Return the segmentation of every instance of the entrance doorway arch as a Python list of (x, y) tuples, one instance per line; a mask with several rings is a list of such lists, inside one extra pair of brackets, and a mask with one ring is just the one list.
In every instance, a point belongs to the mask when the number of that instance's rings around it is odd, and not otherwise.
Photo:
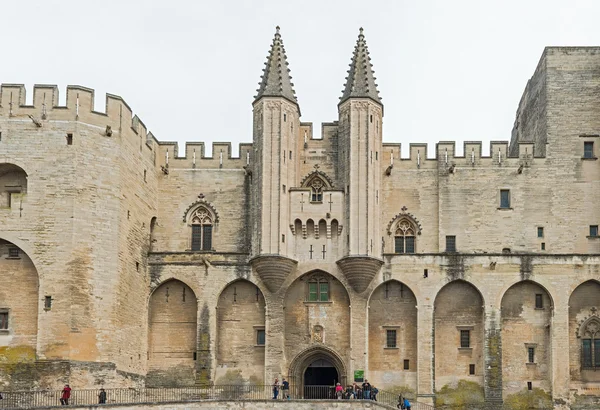
[(333, 398), (327, 388), (312, 388), (306, 386), (329, 386), (333, 387), (338, 382), (345, 386), (347, 371), (343, 360), (339, 354), (332, 349), (321, 345), (310, 347), (299, 353), (291, 363), (288, 374), (291, 386), (291, 392), (295, 397), (312, 398)]

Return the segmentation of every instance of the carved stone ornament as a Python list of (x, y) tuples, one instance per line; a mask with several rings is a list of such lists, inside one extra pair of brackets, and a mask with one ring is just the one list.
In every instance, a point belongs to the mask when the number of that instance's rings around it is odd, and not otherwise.
[(321, 182), (325, 181), (324, 189), (329, 189), (333, 188), (333, 182), (329, 176), (325, 173), (317, 169), (308, 174), (302, 179), (301, 183), (301, 187), (312, 187), (311, 183), (314, 177), (320, 177)]
[(313, 342), (318, 343), (323, 343), (324, 338), (323, 331), (323, 327), (319, 325), (315, 325), (313, 328), (313, 332), (312, 336)]
[(586, 318), (580, 322), (579, 327), (577, 331), (577, 338), (589, 338), (600, 339), (600, 318), (598, 315), (596, 306), (590, 309), (590, 315)]

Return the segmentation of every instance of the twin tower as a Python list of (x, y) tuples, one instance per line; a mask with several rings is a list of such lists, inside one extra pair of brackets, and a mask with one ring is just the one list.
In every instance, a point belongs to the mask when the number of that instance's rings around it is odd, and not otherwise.
[(380, 219), (381, 178), (384, 171), (381, 161), (383, 108), (362, 27), (357, 39), (344, 89), (338, 105), (339, 120), (330, 124), (326, 141), (307, 139), (307, 124), (300, 122), (300, 108), (294, 91), (282, 38), (277, 27), (253, 105), (253, 161), (247, 171), (252, 174), (250, 211), (252, 246), (252, 265), (270, 291), (277, 292), (288, 274), (297, 268), (329, 270), (340, 268), (355, 291), (360, 292), (365, 290), (382, 265), (382, 239)]

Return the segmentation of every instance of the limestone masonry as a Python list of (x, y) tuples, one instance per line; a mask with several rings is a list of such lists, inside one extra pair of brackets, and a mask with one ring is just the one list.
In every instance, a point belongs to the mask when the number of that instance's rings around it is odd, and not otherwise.
[(400, 143), (382, 143), (383, 109), (363, 32), (358, 35), (336, 120), (321, 125), (323, 139), (313, 138), (313, 123), (302, 122), (281, 36), (277, 28), (253, 105), (253, 142), (240, 145), (239, 158), (232, 157), (230, 143), (213, 143), (212, 157), (206, 157), (203, 143), (188, 143), (180, 154), (175, 143), (158, 141), (120, 96), (107, 95), (105, 113), (94, 111), (92, 89), (69, 85), (65, 106), (59, 106), (56, 85), (35, 85), (32, 106), (26, 105), (23, 85), (2, 84), (0, 99), (0, 390), (100, 387), (177, 386), (248, 383), (261, 384), (288, 377), (294, 394), (303, 395), (305, 385), (349, 384), (364, 377), (380, 389), (407, 392), (423, 403), (451, 403), (468, 388), (471, 402), (486, 401), (486, 406), (509, 405), (527, 397), (562, 408), (600, 408), (600, 144), (600, 47), (546, 47), (519, 104), (510, 142), (491, 142), (490, 156), (483, 156), (481, 142), (465, 142), (463, 156), (457, 156), (454, 142), (438, 142), (435, 159), (427, 158), (426, 144), (410, 144), (410, 159), (400, 158)]

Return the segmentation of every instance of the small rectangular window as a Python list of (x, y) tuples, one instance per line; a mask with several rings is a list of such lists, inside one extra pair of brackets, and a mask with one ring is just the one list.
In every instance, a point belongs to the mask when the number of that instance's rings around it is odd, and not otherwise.
[(400, 236), (396, 236), (398, 237), (395, 237), (395, 253), (402, 254), (404, 253), (404, 237)]
[(410, 368), (409, 364), (409, 360), (407, 359), (405, 359), (404, 362), (404, 370), (409, 370)]
[(326, 282), (322, 282), (318, 285), (320, 285), (319, 294), (319, 300), (323, 302), (328, 301), (329, 301), (328, 286), (329, 284)]
[(282, 243), (285, 243), (285, 234), (282, 234)]
[(502, 189), (504, 190), (500, 190), (500, 208), (510, 208), (510, 190)]
[(318, 301), (318, 284), (315, 282), (310, 282), (309, 285), (309, 296), (308, 300), (311, 301)]
[(589, 141), (585, 141), (587, 142), (584, 142), (584, 158), (589, 159), (594, 158), (594, 151), (593, 146), (594, 148), (594, 142)]
[(389, 348), (395, 348), (397, 347), (397, 343), (396, 336), (397, 338), (396, 330), (394, 329), (388, 329), (386, 332), (386, 347)]
[(475, 375), (475, 364), (469, 364), (469, 375)]
[(405, 237), (406, 247), (406, 253), (409, 254), (414, 254), (415, 252), (415, 237), (413, 236), (407, 236)]
[(528, 347), (528, 363), (535, 363), (535, 348), (533, 347)]
[(470, 348), (470, 330), (460, 330), (460, 347), (463, 348)]
[(67, 145), (72, 145), (73, 143), (73, 134), (69, 133), (68, 133), (66, 137), (67, 143)]
[(6, 311), (2, 312), (0, 312), (0, 330), (8, 330), (8, 316), (10, 314)]
[(538, 309), (543, 309), (543, 295), (541, 294), (536, 294), (535, 297), (535, 308)]
[(50, 310), (52, 306), (52, 297), (50, 296), (45, 296), (44, 303), (44, 309), (46, 310)]
[(10, 247), (8, 250), (8, 254), (9, 258), (19, 258), (20, 255), (19, 250), (18, 248), (14, 247)]
[(598, 225), (590, 225), (589, 230), (589, 236), (593, 237), (597, 237), (598, 235)]
[(197, 251), (201, 250), (201, 244), (202, 244), (201, 240), (202, 226), (200, 225), (192, 225), (192, 237), (191, 250), (193, 251)]
[(544, 228), (542, 227), (538, 227), (537, 230), (537, 237), (539, 238), (543, 238), (544, 236)]
[(286, 184), (282, 185), (282, 191), (285, 195), (286, 191), (286, 185), (284, 185)]
[(456, 236), (446, 236), (446, 252), (456, 252)]
[(265, 330), (263, 329), (258, 329), (256, 335), (256, 344), (260, 346), (266, 345), (265, 344), (265, 338), (266, 340), (265, 334)]
[(527, 387), (530, 392), (532, 389), (532, 382), (527, 382)]
[(212, 225), (203, 225), (202, 228), (202, 250), (211, 250), (212, 248)]
[(543, 241), (541, 244), (541, 250), (545, 250), (545, 244)]
[(291, 161), (292, 157), (292, 152), (290, 149), (289, 154), (289, 158)]

